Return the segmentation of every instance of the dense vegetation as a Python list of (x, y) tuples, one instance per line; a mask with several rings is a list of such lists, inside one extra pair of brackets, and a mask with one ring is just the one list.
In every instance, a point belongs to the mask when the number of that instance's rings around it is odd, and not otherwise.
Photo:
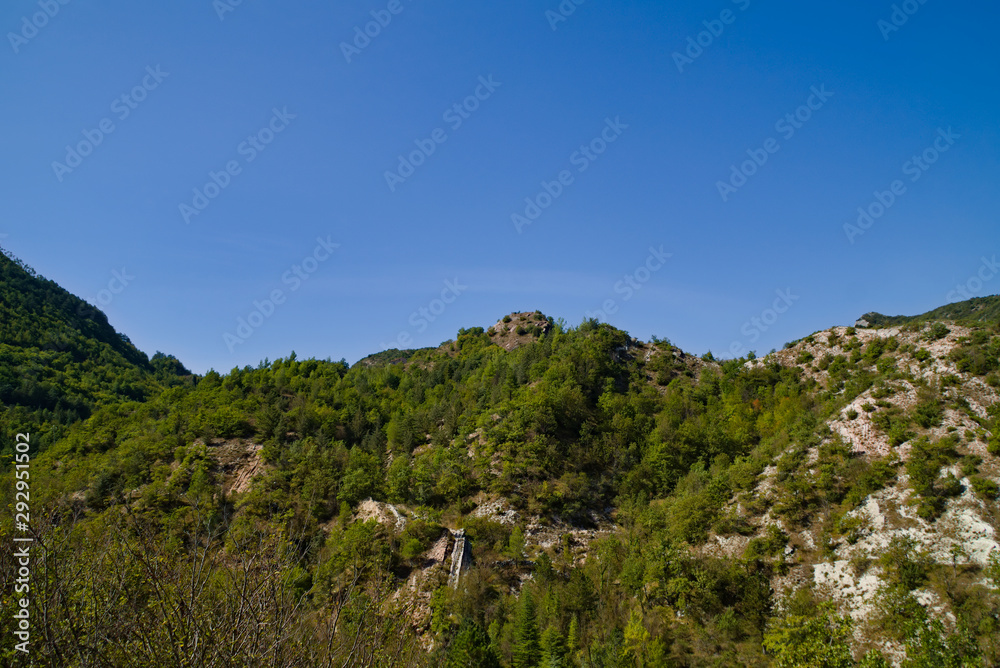
[(124, 336), (115, 331), (100, 310), (41, 277), (19, 260), (0, 251), (0, 420), (1, 453), (10, 455), (15, 432), (29, 430), (41, 439), (52, 442), (64, 434), (66, 426), (89, 417), (96, 407), (126, 400), (143, 400), (160, 392), (164, 385), (182, 382), (181, 378), (191, 374), (174, 358), (158, 353), (151, 361)]
[[(96, 312), (79, 317), (80, 302), (15, 263), (1, 260), (3, 320), (0, 336), (4, 441), (13, 430), (38, 432), (31, 481), (33, 530), (38, 538), (32, 598), (35, 665), (71, 666), (418, 665), (477, 666), (888, 666), (875, 647), (856, 663), (850, 651), (851, 624), (807, 588), (783, 600), (771, 585), (793, 558), (788, 535), (773, 525), (761, 533), (751, 519), (768, 511), (792, 527), (820, 524), (829, 540), (850, 540), (860, 528), (844, 515), (902, 472), (897, 459), (870, 460), (852, 455), (824, 423), (863, 391), (899, 381), (891, 344), (857, 345), (853, 356), (816, 360), (831, 376), (825, 387), (790, 365), (692, 359), (662, 339), (643, 345), (610, 326), (588, 320), (574, 329), (535, 312), (519, 327), (520, 345), (509, 352), (494, 343), (496, 331), (472, 327), (438, 349), (387, 352), (356, 364), (289, 358), (195, 378), (166, 355), (147, 361)], [(947, 630), (927, 615), (911, 594), (923, 582), (950, 577), (909, 545), (897, 545), (885, 565), (895, 578), (883, 594), (884, 625), (908, 645), (909, 665), (997, 665), (999, 593), (983, 585), (953, 586), (981, 576), (969, 567), (950, 574), (958, 620)], [(429, 627), (415, 630), (399, 586), (420, 569), (422, 555), (449, 528), (466, 530), (475, 564), (457, 587), (434, 586)], [(586, 545), (586, 560), (575, 559), (570, 537), (547, 549), (527, 546), (525, 528), (469, 514), (483, 498), (504, 498), (523, 515), (587, 528), (611, 519), (618, 528)], [(957, 443), (921, 440), (907, 469), (930, 516), (953, 491), (937, 472), (958, 459)], [(229, 491), (215, 453), (225, 445), (257, 443), (267, 470), (245, 491)], [(883, 427), (907, 441), (936, 420), (948, 399), (940, 387), (927, 387), (922, 404), (909, 415), (884, 411)], [(353, 520), (358, 506), (369, 497), (405, 508), (411, 518), (402, 532), (382, 523)], [(697, 548), (710, 535), (757, 535), (739, 556), (721, 559)], [(998, 331), (986, 329), (965, 348), (995, 362)], [(765, 467), (777, 465), (775, 506), (753, 492)], [(10, 517), (0, 523), (0, 569), (13, 573)], [(0, 632), (9, 639), (13, 594), (4, 584)], [(0, 489), (13, 499), (8, 446)], [(52, 331), (67, 343), (57, 351), (36, 343)], [(962, 460), (974, 475), (981, 462)]]

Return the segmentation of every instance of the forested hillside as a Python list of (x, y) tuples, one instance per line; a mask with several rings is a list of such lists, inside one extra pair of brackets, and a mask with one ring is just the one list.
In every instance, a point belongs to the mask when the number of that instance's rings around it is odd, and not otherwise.
[[(32, 530), (37, 539), (32, 589), (33, 665), (60, 666), (889, 666), (1000, 666), (1000, 550), (995, 550), (998, 510), (1000, 326), (995, 322), (909, 322), (893, 329), (832, 328), (761, 359), (716, 360), (688, 355), (664, 339), (645, 343), (596, 320), (573, 327), (537, 312), (511, 313), (489, 328), (469, 327), (439, 348), (381, 353), (356, 364), (289, 358), (195, 378), (166, 355), (147, 360), (96, 311), (81, 316), (81, 301), (2, 258), (0, 383), (5, 443), (1, 490), (14, 499), (8, 432), (39, 431), (31, 472)], [(13, 573), (12, 520), (0, 521), (0, 569)], [(0, 633), (10, 638), (14, 592), (4, 584)], [(13, 665), (18, 657), (4, 644), (4, 660)], [(829, 583), (851, 576), (853, 589)], [(62, 347), (38, 344), (52, 336)]]
[(100, 310), (38, 275), (28, 266), (0, 249), (0, 406), (0, 433), (4, 444), (0, 452), (9, 456), (16, 431), (32, 430), (40, 440), (51, 441), (60, 437), (68, 425), (90, 416), (95, 407), (125, 400), (143, 400), (158, 393), (164, 385), (179, 382), (179, 377), (190, 374), (175, 359), (159, 354), (151, 361), (123, 335), (116, 332)]

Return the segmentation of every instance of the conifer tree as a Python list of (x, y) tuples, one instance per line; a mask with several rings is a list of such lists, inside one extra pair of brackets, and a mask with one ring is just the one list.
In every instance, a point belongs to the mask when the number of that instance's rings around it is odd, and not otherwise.
[(477, 623), (469, 618), (464, 618), (448, 650), (447, 659), (445, 663), (445, 668), (500, 668), (500, 664), (491, 646), (489, 637)]
[(540, 665), (544, 668), (561, 668), (565, 665), (566, 646), (563, 638), (556, 627), (549, 625), (541, 636), (542, 659)]
[(515, 633), (512, 665), (516, 668), (533, 668), (539, 665), (541, 654), (541, 649), (534, 602), (532, 597), (529, 593), (523, 592), (515, 625)]

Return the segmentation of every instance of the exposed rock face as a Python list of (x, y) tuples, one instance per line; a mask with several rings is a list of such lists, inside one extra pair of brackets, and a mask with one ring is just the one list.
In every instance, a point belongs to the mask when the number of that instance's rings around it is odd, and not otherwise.
[(407, 520), (398, 510), (393, 504), (378, 502), (369, 498), (359, 504), (356, 514), (356, 520), (361, 521), (374, 520), (393, 529), (395, 531), (402, 531), (405, 527)]
[(461, 575), (468, 567), (471, 562), (470, 552), (467, 548), (467, 540), (464, 530), (451, 531), (454, 542), (451, 558), (451, 564), (449, 574), (449, 586), (454, 589), (458, 587), (459, 580)]
[(266, 472), (266, 467), (260, 455), (262, 445), (241, 439), (233, 439), (212, 444), (209, 448), (210, 453), (216, 461), (224, 477), (223, 490), (226, 494), (239, 494), (248, 491), (254, 478)]

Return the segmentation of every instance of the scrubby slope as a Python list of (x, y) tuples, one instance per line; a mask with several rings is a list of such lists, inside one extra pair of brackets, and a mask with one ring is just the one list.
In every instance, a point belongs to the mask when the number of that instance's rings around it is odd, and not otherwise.
[[(997, 604), (995, 593), (998, 575), (1000, 515), (997, 508), (1000, 459), (998, 384), (995, 373), (1000, 341), (995, 332), (970, 326), (911, 321), (907, 326), (877, 329), (836, 328), (821, 332), (751, 365), (798, 365), (828, 392), (843, 388), (845, 404), (826, 420), (814, 439), (782, 454), (744, 498), (733, 499), (759, 528), (757, 541), (777, 532), (790, 543), (784, 558), (786, 574), (774, 581), (777, 588), (810, 592), (836, 604), (836, 609), (854, 620), (854, 650), (880, 648), (897, 661), (928, 648), (919, 645), (919, 634), (939, 622), (957, 634), (950, 642), (961, 644), (986, 628), (995, 635)], [(981, 636), (987, 666), (996, 664), (996, 635)], [(716, 536), (714, 552), (734, 548), (724, 536)], [(969, 359), (993, 359), (993, 364), (971, 365)], [(837, 489), (850, 478), (858, 480), (852, 489)], [(852, 365), (857, 371), (853, 378), (844, 374)], [(858, 385), (858, 372), (867, 378)]]

